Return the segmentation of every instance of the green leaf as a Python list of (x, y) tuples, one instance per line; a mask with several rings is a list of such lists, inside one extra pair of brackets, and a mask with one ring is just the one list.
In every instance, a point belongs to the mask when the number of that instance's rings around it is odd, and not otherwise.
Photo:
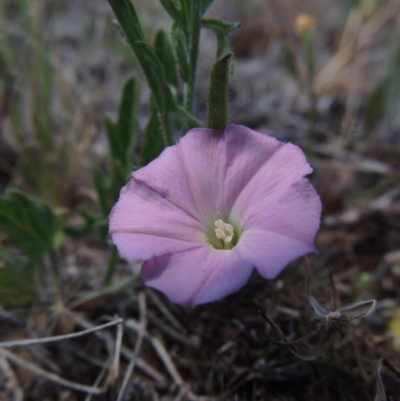
[(204, 18), (201, 23), (202, 27), (208, 29), (212, 30), (216, 35), (217, 39), (217, 54), (216, 56), (218, 60), (231, 52), (229, 42), (227, 36), (230, 32), (238, 28), (241, 25), (238, 23), (229, 23), (222, 21), (214, 19), (208, 19)]
[(59, 240), (59, 233), (61, 229), (61, 223), (50, 207), (46, 204), (38, 199), (29, 196), (18, 190), (10, 190), (6, 195), (0, 198), (0, 229), (7, 233), (9, 245), (21, 250), (28, 256), (33, 258), (42, 259), (45, 253), (57, 250), (60, 245)]
[(104, 215), (108, 215), (111, 206), (109, 200), (109, 191), (108, 184), (105, 177), (104, 173), (96, 166), (93, 170), (93, 179), (96, 190), (99, 200), (102, 211)]
[(180, 11), (176, 6), (176, 5), (173, 0), (160, 0), (160, 2), (164, 8), (172, 18), (175, 21), (180, 22), (181, 20), (181, 15)]
[(107, 137), (110, 150), (111, 157), (118, 157), (120, 153), (120, 142), (118, 136), (117, 124), (113, 121), (112, 120), (109, 116), (105, 115), (104, 118), (104, 123), (106, 130)]
[(181, 28), (176, 22), (172, 26), (171, 32), (172, 42), (177, 60), (178, 61), (179, 73), (181, 77), (184, 82), (188, 82), (189, 76), (189, 63), (187, 57), (187, 46), (186, 39), (184, 33)]
[(204, 14), (213, 2), (215, 0), (200, 0), (202, 9), (202, 14)]
[(198, 127), (204, 127), (204, 125), (194, 116), (181, 106), (177, 106), (177, 110), (176, 108), (177, 114), (178, 114), (180, 119), (186, 122), (188, 129), (190, 129)]
[(175, 59), (172, 46), (168, 36), (166, 32), (161, 29), (156, 36), (154, 45), (154, 49), (157, 56), (161, 62), (164, 67), (165, 72), (168, 83), (174, 87), (177, 92), (179, 85)]
[(123, 165), (130, 168), (132, 164), (133, 154), (133, 149), (137, 141), (139, 128), (138, 125), (138, 120), (137, 116), (139, 105), (140, 90), (138, 82), (133, 78), (128, 79), (123, 88), (121, 103), (120, 102), (117, 124), (117, 134), (120, 146), (120, 157), (118, 157), (123, 163)]
[(35, 276), (36, 270), (27, 257), (9, 252), (0, 250), (0, 304), (19, 306), (35, 298)]
[(96, 214), (84, 208), (79, 208), (78, 210), (79, 214), (83, 217), (85, 221), (82, 225), (72, 226), (67, 226), (64, 231), (69, 235), (75, 238), (79, 238), (91, 232), (96, 231), (100, 231), (100, 233), (105, 232), (107, 235), (108, 225), (108, 218), (103, 217), (102, 215)]
[(227, 35), (227, 34), (236, 29), (240, 27), (240, 23), (230, 23), (223, 21), (214, 19), (204, 18), (203, 18), (201, 22), (202, 27), (208, 29), (212, 30), (215, 32), (219, 31)]
[(158, 117), (156, 111), (153, 110), (146, 128), (144, 142), (142, 148), (140, 162), (142, 166), (146, 165), (159, 156), (164, 149), (161, 131)]
[(110, 212), (111, 208), (118, 199), (120, 190), (126, 183), (130, 179), (132, 168), (127, 171), (126, 167), (122, 164), (120, 160), (116, 159), (112, 161), (112, 171), (113, 171), (112, 175), (111, 184), (109, 190), (109, 196), (110, 204), (106, 214), (107, 217)]
[(211, 72), (208, 96), (208, 123), (207, 121), (208, 128), (220, 130), (224, 130), (228, 121), (228, 92), (229, 70), (229, 59), (231, 58), (231, 54), (228, 55), (217, 61), (214, 65)]
[(184, 108), (189, 112), (193, 112), (195, 87), (196, 83), (197, 67), (198, 56), (202, 14), (201, 9), (201, 5), (199, 1), (189, 1), (188, 7), (188, 15), (187, 22), (189, 35), (187, 37), (189, 45), (189, 78), (185, 90)]
[(171, 128), (169, 124), (168, 113), (173, 108), (175, 103), (172, 94), (168, 85), (164, 70), (162, 65), (151, 46), (146, 42), (135, 10), (132, 4), (129, 0), (108, 0), (108, 1), (116, 16), (125, 34), (128, 41), (136, 55), (143, 71), (153, 96), (156, 106), (159, 111), (161, 117), (162, 131), (165, 145), (172, 143), (172, 135)]

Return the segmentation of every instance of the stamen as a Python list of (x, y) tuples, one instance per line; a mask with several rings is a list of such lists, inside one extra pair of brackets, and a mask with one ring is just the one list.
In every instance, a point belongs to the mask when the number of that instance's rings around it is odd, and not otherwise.
[(220, 219), (214, 222), (216, 227), (215, 231), (216, 235), (217, 238), (223, 240), (225, 244), (231, 243), (234, 235), (234, 230), (233, 226), (224, 222), (224, 221)]

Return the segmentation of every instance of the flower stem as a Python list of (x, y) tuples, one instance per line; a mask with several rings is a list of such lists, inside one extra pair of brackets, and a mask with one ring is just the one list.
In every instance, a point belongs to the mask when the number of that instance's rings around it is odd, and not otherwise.
[(63, 296), (63, 287), (61, 269), (59, 263), (58, 256), (55, 251), (51, 251), (49, 255), (50, 256), (51, 268), (51, 272), (54, 288), (56, 292), (57, 296), (57, 300), (61, 302), (62, 304)]
[(113, 277), (115, 271), (115, 267), (118, 257), (118, 253), (117, 248), (113, 245), (111, 249), (110, 254), (108, 261), (107, 270), (104, 279), (103, 283), (103, 287), (107, 287), (107, 286), (111, 285)]

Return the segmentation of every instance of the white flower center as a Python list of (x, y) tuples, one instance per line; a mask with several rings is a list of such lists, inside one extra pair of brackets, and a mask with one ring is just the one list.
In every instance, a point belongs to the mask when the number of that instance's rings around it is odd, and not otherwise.
[(221, 240), (226, 244), (231, 243), (234, 235), (234, 230), (233, 226), (224, 222), (224, 221), (220, 219), (215, 221), (215, 223), (214, 223), (216, 227), (215, 232), (217, 238)]

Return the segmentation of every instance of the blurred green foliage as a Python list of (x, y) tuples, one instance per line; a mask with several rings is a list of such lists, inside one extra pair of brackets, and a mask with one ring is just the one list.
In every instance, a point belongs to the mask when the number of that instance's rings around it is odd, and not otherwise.
[[(128, 182), (133, 170), (149, 163), (191, 128), (203, 125), (193, 116), (200, 34), (202, 28), (214, 31), (217, 38), (217, 59), (230, 53), (227, 35), (239, 25), (206, 18), (204, 14), (213, 0), (188, 1), (159, 0), (172, 20), (170, 33), (163, 30), (157, 31), (153, 45), (148, 42), (133, 3), (128, 0), (107, 0), (116, 15), (120, 32), (133, 51), (141, 67), (151, 92), (151, 112), (140, 142), (138, 115), (140, 100), (140, 88), (137, 78), (129, 78), (123, 88), (116, 120), (108, 116), (103, 119), (108, 143), (108, 157), (106, 165), (93, 168), (93, 181), (99, 203), (99, 212), (83, 208), (79, 210), (85, 221), (79, 226), (67, 225), (42, 198), (54, 204), (63, 204), (63, 191), (59, 189), (65, 184), (64, 174), (70, 162), (67, 150), (57, 142), (60, 136), (53, 114), (56, 87), (55, 69), (48, 50), (52, 37), (43, 37), (42, 25), (51, 13), (51, 6), (42, 9), (39, 3), (16, 0), (16, 2), (0, 2), (0, 35), (2, 39), (0, 51), (0, 89), (2, 94), (9, 93), (7, 113), (13, 135), (19, 146), (20, 168), (27, 180), (28, 185), (38, 198), (30, 196), (19, 190), (11, 190), (0, 198), (0, 233), (3, 237), (0, 258), (0, 291), (4, 297), (23, 291), (30, 300), (49, 272), (58, 300), (62, 294), (62, 278), (59, 252), (66, 234), (76, 238), (95, 231), (105, 240), (108, 233), (108, 216), (119, 195), (120, 188)], [(7, 23), (12, 18), (19, 20), (19, 46), (23, 48), (24, 64), (14, 50), (13, 36), (8, 35)], [(104, 285), (110, 285), (118, 255), (115, 247), (111, 247)]]

